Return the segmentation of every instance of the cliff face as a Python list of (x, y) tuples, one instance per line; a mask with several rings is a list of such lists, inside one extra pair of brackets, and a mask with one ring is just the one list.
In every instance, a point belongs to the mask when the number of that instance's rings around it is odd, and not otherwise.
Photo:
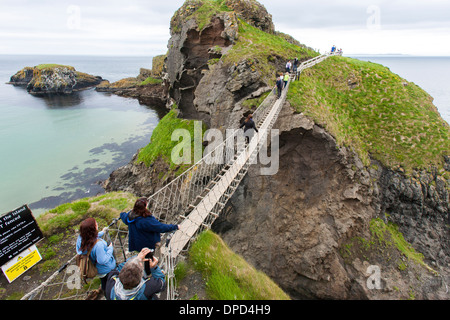
[[(279, 72), (284, 70), (285, 61), (295, 55), (304, 60), (317, 53), (293, 44), (273, 34), (273, 23), (265, 8), (256, 1), (222, 1), (231, 6), (224, 9), (211, 4), (215, 1), (187, 1), (174, 15), (171, 22), (171, 37), (168, 43), (169, 50), (161, 74), (164, 84), (164, 91), (168, 93), (164, 100), (169, 107), (176, 103), (181, 118), (201, 120), (209, 127), (224, 130), (238, 127), (242, 118), (256, 108), (256, 103), (245, 105), (246, 100), (255, 100), (272, 88), (271, 84)], [(157, 174), (150, 173), (153, 169), (146, 171), (146, 166), (135, 163), (136, 157), (128, 165), (116, 170), (104, 184), (107, 191), (134, 189), (143, 196), (150, 196), (155, 189), (161, 185)], [(261, 50), (261, 57), (254, 55), (253, 50), (258, 51), (257, 46), (265, 47), (266, 52)], [(121, 84), (118, 89), (126, 95), (133, 89), (123, 89)], [(260, 39), (252, 40), (253, 34), (259, 32)], [(156, 167), (168, 166), (161, 161), (157, 161)], [(267, 40), (277, 43), (268, 49)], [(115, 90), (113, 85), (106, 84), (106, 90)], [(267, 34), (261, 30), (267, 30), (272, 38), (263, 38)], [(136, 80), (132, 78), (130, 87), (134, 89)], [(232, 52), (237, 58), (227, 59)], [(103, 86), (99, 86), (96, 90), (103, 91)], [(232, 11), (234, 6), (239, 11)], [(239, 50), (246, 50), (242, 55)], [(249, 24), (244, 28), (243, 23)]]
[[(448, 157), (445, 168), (438, 172), (418, 171), (413, 177), (369, 157), (369, 164), (365, 163), (352, 148), (351, 144), (341, 143), (321, 125), (287, 102), (274, 127), (280, 129), (280, 168), (275, 176), (261, 176), (258, 165), (253, 165), (213, 228), (234, 250), (271, 277), (294, 298), (333, 299), (448, 299), (444, 283), (448, 283), (450, 256), (448, 245), (450, 239), (449, 222), (449, 182), (443, 177), (450, 168)], [(262, 6), (254, 7), (255, 1), (220, 1), (227, 9), (200, 10), (213, 2), (206, 1), (187, 1), (172, 18), (168, 53), (165, 64), (167, 87), (170, 98), (177, 102), (181, 117), (202, 120), (211, 127), (221, 129), (236, 128), (241, 118), (253, 110), (256, 105), (251, 102), (272, 88), (277, 72), (283, 71), (285, 61), (296, 56), (303, 60), (316, 54), (292, 41), (286, 41), (287, 36), (274, 32), (273, 24)], [(125, 190), (148, 196), (167, 181), (160, 181), (158, 172), (166, 171), (167, 165), (159, 159), (149, 168), (134, 161), (110, 175), (109, 190)], [(362, 93), (370, 87), (361, 88), (359, 79), (348, 82), (346, 77), (342, 82), (333, 84), (333, 88), (338, 87), (355, 89)], [(374, 267), (379, 267), (379, 281), (375, 289), (368, 282)], [(276, 43), (274, 47), (268, 49), (258, 44)], [(320, 102), (321, 97), (314, 97), (313, 103)], [(383, 103), (384, 99), (370, 103)]]
[[(260, 166), (253, 166), (224, 210), (225, 214), (218, 219), (213, 227), (234, 250), (271, 277), (295, 299), (408, 299), (412, 297), (419, 299), (447, 299), (445, 284), (448, 280), (450, 256), (448, 250), (449, 233), (448, 226), (448, 193), (442, 180), (435, 189), (430, 183), (434, 176), (424, 173), (419, 183), (401, 173), (386, 168), (374, 160), (371, 167), (365, 167), (355, 153), (344, 147), (339, 147), (331, 135), (302, 114), (293, 114), (292, 108), (287, 103), (274, 127), (280, 129), (280, 170), (275, 176), (260, 176)], [(424, 254), (424, 264), (415, 263), (400, 250), (390, 238), (380, 245), (371, 226), (376, 216), (396, 224), (406, 240), (419, 252)], [(370, 289), (367, 284), (372, 265), (380, 268), (380, 289)], [(426, 266), (438, 272), (439, 276)]]
[(166, 110), (168, 96), (167, 87), (162, 84), (162, 80), (160, 78), (162, 74), (162, 66), (159, 64), (161, 60), (164, 60), (164, 56), (158, 56), (153, 59), (153, 70), (142, 68), (141, 67), (139, 76), (122, 79), (112, 83), (106, 80), (101, 82), (100, 84), (96, 86), (96, 91), (101, 92), (109, 92), (121, 96), (135, 98), (142, 104), (157, 108), (159, 110)]
[[(287, 60), (297, 56), (302, 59), (306, 59), (317, 53), (303, 47), (287, 46), (288, 42), (274, 35), (274, 28), (271, 16), (263, 6), (254, 0), (240, 1), (221, 1), (222, 7), (212, 1), (187, 1), (175, 14), (171, 22), (171, 37), (168, 44), (169, 52), (166, 61), (166, 68), (168, 76), (170, 97), (174, 99), (185, 118), (203, 120), (209, 127), (225, 129), (238, 126), (239, 122), (250, 110), (243, 108), (242, 103), (250, 98), (254, 98), (271, 89), (278, 72), (282, 71)], [(272, 45), (272, 39), (280, 42)]]

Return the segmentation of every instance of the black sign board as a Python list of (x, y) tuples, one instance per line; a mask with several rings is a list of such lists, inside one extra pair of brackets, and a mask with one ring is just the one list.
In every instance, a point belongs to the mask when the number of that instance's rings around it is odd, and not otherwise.
[(27, 204), (23, 206), (0, 217), (0, 266), (3, 265), (20, 253), (43, 238), (43, 235)]

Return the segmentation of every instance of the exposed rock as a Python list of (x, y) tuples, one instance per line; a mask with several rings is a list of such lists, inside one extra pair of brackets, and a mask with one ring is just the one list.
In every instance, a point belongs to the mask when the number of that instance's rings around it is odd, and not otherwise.
[[(280, 161), (278, 174), (271, 176), (261, 176), (260, 165), (252, 166), (225, 209), (225, 213), (215, 223), (213, 227), (233, 249), (256, 267), (267, 274), (295, 299), (406, 299), (414, 297), (418, 299), (446, 299), (445, 284), (448, 280), (450, 255), (448, 247), (449, 238), (448, 217), (448, 191), (443, 180), (422, 172), (420, 181), (385, 168), (380, 163), (374, 163), (370, 169), (364, 167), (356, 154), (344, 147), (338, 148), (334, 138), (302, 114), (295, 114), (286, 103), (275, 125), (280, 131)], [(349, 260), (343, 258), (344, 245), (353, 239), (370, 238), (368, 225), (374, 217), (385, 217), (385, 213), (417, 251), (425, 255), (424, 261), (442, 276), (438, 277), (428, 269), (405, 259), (405, 271), (398, 266), (404, 257), (394, 248), (373, 247), (370, 255), (355, 255)], [(381, 289), (371, 290), (367, 285), (371, 263), (381, 268)], [(360, 252), (355, 247), (352, 252)]]
[(128, 164), (115, 170), (106, 181), (103, 182), (103, 186), (107, 192), (116, 191), (123, 191), (132, 193), (144, 197), (148, 197), (152, 195), (165, 185), (169, 183), (175, 176), (171, 170), (169, 170), (169, 164), (165, 161), (161, 159), (157, 159), (151, 166), (150, 168), (143, 163), (137, 163), (136, 161), (138, 154), (137, 152)]
[(32, 80), (33, 76), (34, 68), (30, 67), (25, 67), (10, 78), (10, 84), (19, 85), (26, 85)]
[[(135, 98), (142, 104), (161, 109), (169, 108), (168, 104), (169, 102), (167, 87), (160, 79), (153, 78), (153, 70), (141, 68), (140, 73), (137, 77), (131, 77), (119, 80), (113, 83), (105, 80), (96, 87), (96, 91), (101, 92), (109, 92), (121, 96)], [(156, 83), (143, 84), (150, 77)]]
[(163, 109), (167, 107), (167, 92), (165, 86), (159, 84), (139, 85), (135, 84), (133, 79), (132, 81), (130, 81), (134, 83), (124, 84), (121, 86), (116, 86), (116, 83), (111, 84), (108, 82), (104, 82), (100, 85), (95, 88), (99, 92), (109, 92), (125, 97), (136, 98), (142, 104)]
[(212, 19), (210, 24), (205, 27), (201, 32), (197, 30), (198, 26), (194, 19), (189, 20), (183, 24), (180, 33), (174, 33), (169, 41), (169, 46), (171, 49), (167, 57), (166, 64), (169, 81), (169, 88), (170, 95), (177, 103), (185, 118), (194, 118), (208, 122), (209, 118), (196, 108), (193, 102), (197, 95), (195, 92), (201, 81), (205, 73), (209, 68), (208, 61), (223, 54), (212, 48), (221, 48), (221, 52), (233, 44), (235, 34), (237, 34), (237, 21), (233, 14), (229, 13), (222, 13)]
[[(280, 160), (278, 174), (271, 176), (260, 176), (261, 165), (252, 166), (220, 217), (214, 225), (214, 230), (220, 234), (230, 247), (277, 282), (292, 298), (335, 299), (404, 299), (412, 296), (410, 287), (414, 287), (417, 299), (446, 299), (444, 280), (448, 282), (450, 252), (448, 248), (450, 233), (448, 183), (436, 174), (420, 172), (413, 178), (398, 170), (390, 169), (375, 161), (367, 168), (350, 147), (339, 146), (333, 136), (302, 113), (296, 113), (286, 102), (274, 127), (280, 130)], [(227, 66), (221, 61), (211, 64), (210, 59), (220, 59), (239, 38), (237, 16), (243, 16), (248, 22), (250, 12), (212, 13), (210, 22), (200, 27), (194, 16), (201, 1), (187, 1), (173, 17), (166, 61), (168, 95), (177, 103), (183, 117), (203, 120), (212, 127), (222, 129), (237, 127), (242, 116), (252, 110), (243, 108), (243, 100), (256, 97), (272, 88), (257, 70), (253, 68), (250, 61), (243, 59)], [(417, 251), (424, 254), (426, 263), (441, 274), (439, 278), (422, 266), (414, 266), (395, 250), (377, 251), (385, 248), (376, 247), (370, 256), (359, 255), (347, 260), (342, 251), (351, 239), (370, 239), (369, 224), (377, 216), (399, 225), (399, 230)], [(137, 163), (131, 163), (112, 174), (107, 184), (108, 190), (127, 190), (139, 195), (149, 195), (169, 181), (172, 177), (159, 178), (166, 168), (157, 161), (149, 168)], [(370, 261), (381, 267), (381, 289), (373, 290), (368, 287)], [(362, 81), (351, 72), (341, 85), (356, 89)], [(256, 1), (224, 1), (230, 9), (234, 3), (236, 11)], [(285, 65), (275, 57), (270, 57), (273, 65)], [(399, 260), (409, 266), (406, 270), (399, 269)], [(450, 158), (446, 157), (446, 170), (450, 169)], [(253, 19), (253, 25), (257, 25), (262, 17)], [(271, 33), (270, 24), (263, 23)]]
[(266, 32), (271, 33), (275, 33), (275, 28), (272, 19), (272, 15), (268, 13), (265, 7), (257, 1), (253, 0), (226, 0), (225, 5), (235, 12), (238, 16), (242, 18), (247, 22), (256, 27)]
[(161, 78), (164, 76), (165, 70), (165, 60), (167, 56), (168, 55), (161, 55), (153, 57), (152, 62), (152, 69), (150, 74), (146, 76), (143, 80), (149, 76), (156, 78)]
[(400, 173), (392, 170), (384, 169), (379, 176), (380, 200), (381, 212), (389, 215), (389, 219), (399, 226), (399, 229), (402, 233), (407, 241), (411, 243), (416, 250), (424, 254), (426, 262), (431, 265), (434, 263), (444, 274), (450, 274), (450, 249), (449, 245), (450, 239), (450, 223), (449, 196), (448, 187), (444, 179), (422, 171), (417, 178), (407, 177)]
[(32, 68), (28, 67), (21, 70), (11, 77), (9, 84), (20, 85), (26, 85), (28, 92), (33, 95), (56, 94), (71, 94), (72, 92), (91, 88), (102, 82), (102, 78), (98, 76), (94, 76), (84, 73), (76, 71), (74, 67), (59, 65), (40, 65)]
[[(274, 127), (284, 129), (280, 137), (280, 161), (278, 174), (271, 176), (260, 176), (258, 165), (251, 168), (229, 203), (231, 209), (225, 218), (218, 219), (214, 228), (235, 251), (242, 255), (257, 268), (263, 270), (294, 298), (349, 299), (347, 287), (350, 280), (340, 258), (339, 245), (342, 240), (362, 232), (375, 212), (368, 201), (361, 201), (371, 195), (372, 190), (360, 186), (347, 176), (346, 169), (353, 161), (354, 154), (337, 149), (335, 139), (302, 115), (295, 115), (296, 120), (288, 119), (289, 107), (287, 104)], [(352, 190), (351, 197), (342, 197), (348, 190)]]

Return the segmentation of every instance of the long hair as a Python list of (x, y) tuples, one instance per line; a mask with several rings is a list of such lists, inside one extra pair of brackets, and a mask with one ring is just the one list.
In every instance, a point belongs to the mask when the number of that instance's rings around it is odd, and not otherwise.
[(96, 227), (96, 220), (93, 218), (86, 218), (80, 225), (81, 246), (80, 247), (81, 251), (87, 251), (93, 248), (97, 240), (98, 235), (98, 231)]
[(133, 208), (133, 212), (139, 216), (144, 217), (146, 217), (151, 216), (151, 212), (147, 209), (147, 198), (143, 197), (145, 198), (140, 198), (137, 200), (136, 201)]

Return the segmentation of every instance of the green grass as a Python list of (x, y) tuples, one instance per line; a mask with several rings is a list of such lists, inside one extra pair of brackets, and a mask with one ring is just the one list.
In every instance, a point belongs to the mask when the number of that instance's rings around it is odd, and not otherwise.
[(50, 69), (52, 69), (58, 67), (64, 68), (75, 69), (71, 66), (56, 64), (41, 64), (35, 67), (39, 70)]
[(181, 24), (191, 19), (195, 19), (201, 32), (210, 22), (212, 17), (217, 14), (224, 12), (230, 11), (230, 9), (224, 4), (225, 0), (187, 0), (183, 5), (173, 16), (171, 22), (171, 28), (173, 32), (180, 32)]
[[(136, 161), (138, 163), (142, 162), (148, 167), (160, 157), (170, 164), (170, 169), (176, 169), (178, 166), (177, 174), (181, 174), (185, 170), (194, 164), (194, 150), (195, 152), (194, 143), (195, 139), (194, 128), (195, 130), (194, 120), (188, 120), (177, 118), (177, 110), (173, 109), (158, 123), (152, 134), (151, 141), (147, 146), (140, 150), (138, 157)], [(172, 159), (172, 151), (182, 141), (172, 141), (172, 134), (175, 129), (184, 129), (189, 131), (191, 142), (191, 158), (190, 156), (191, 163), (179, 165), (175, 164)], [(206, 125), (202, 124), (202, 128), (201, 137), (203, 137), (203, 133), (206, 129)], [(200, 143), (202, 141), (200, 137)]]
[(281, 36), (273, 34), (267, 33), (247, 23), (239, 18), (239, 37), (236, 43), (232, 48), (222, 59), (225, 64), (234, 64), (246, 59), (250, 67), (254, 70), (258, 70), (261, 74), (263, 79), (268, 83), (275, 84), (277, 70), (274, 61), (281, 60), (283, 67), (287, 60), (293, 59), (297, 56), (300, 60), (308, 58), (316, 57), (318, 53), (309, 49), (293, 44), (289, 42)]
[(201, 272), (206, 279), (206, 292), (209, 299), (216, 300), (290, 300), (289, 296), (285, 293), (269, 278), (263, 273), (257, 270), (246, 262), (242, 257), (232, 252), (219, 236), (210, 231), (201, 234), (190, 249), (189, 254), (189, 258), (195, 269)]
[[(305, 70), (299, 81), (291, 83), (287, 99), (296, 112), (302, 112), (327, 129), (336, 139), (339, 145), (352, 146), (366, 165), (370, 165), (370, 155), (390, 168), (401, 167), (409, 174), (415, 169), (429, 169), (435, 166), (443, 172), (444, 156), (450, 152), (450, 127), (440, 116), (432, 102), (432, 98), (423, 90), (413, 83), (409, 83), (382, 65), (341, 57), (333, 57), (309, 69)], [(349, 83), (354, 83), (354, 87), (350, 88)]]
[(162, 82), (162, 80), (161, 79), (157, 79), (152, 77), (149, 77), (137, 85), (144, 86), (142, 85), (157, 84), (161, 84)]
[(97, 197), (80, 199), (71, 203), (66, 203), (50, 210), (37, 218), (38, 223), (44, 235), (52, 241), (59, 232), (73, 228), (78, 228), (78, 224), (86, 218), (92, 216), (96, 217), (97, 221), (100, 225), (106, 226), (124, 210), (133, 206), (136, 198), (133, 195), (119, 192), (113, 192)]
[(261, 105), (270, 93), (270, 91), (269, 91), (256, 98), (248, 99), (242, 103), (243, 106), (249, 109), (255, 110), (256, 109)]
[(378, 241), (379, 245), (383, 245), (393, 246), (399, 250), (405, 257), (419, 264), (425, 265), (423, 260), (424, 258), (423, 254), (416, 252), (412, 245), (405, 240), (402, 233), (398, 231), (398, 226), (391, 222), (386, 223), (379, 218), (371, 220), (369, 227), (373, 240)]
[(427, 265), (424, 261), (424, 255), (416, 251), (410, 243), (406, 241), (403, 235), (399, 230), (398, 226), (390, 221), (386, 223), (381, 218), (375, 218), (370, 221), (369, 229), (370, 233), (370, 238), (356, 237), (351, 239), (350, 242), (343, 244), (340, 249), (340, 254), (348, 264), (359, 256), (365, 260), (370, 261), (375, 257), (379, 259), (384, 257), (388, 263), (394, 256), (401, 257), (396, 263), (397, 270), (404, 271), (408, 268), (409, 262), (423, 267), (432, 273), (437, 275), (437, 272)]

